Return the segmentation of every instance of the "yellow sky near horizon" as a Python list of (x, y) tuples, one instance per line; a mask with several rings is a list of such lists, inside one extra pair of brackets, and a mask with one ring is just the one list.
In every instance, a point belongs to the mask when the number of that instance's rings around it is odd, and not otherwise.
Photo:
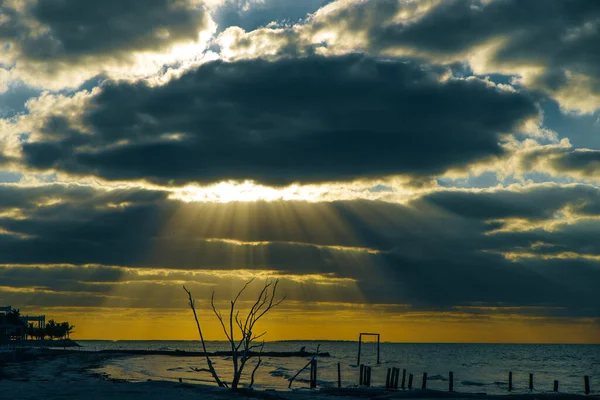
[[(300, 311), (293, 313), (276, 311), (266, 317), (257, 324), (258, 330), (268, 332), (264, 337), (266, 341), (289, 340), (357, 340), (359, 332), (377, 332), (381, 334), (381, 340), (389, 342), (484, 343), (567, 343), (600, 344), (600, 323), (590, 319), (576, 319), (562, 320), (554, 318), (527, 317), (520, 315), (471, 315), (459, 312), (419, 312), (392, 314), (365, 308), (356, 310), (332, 311)], [(64, 309), (46, 309), (47, 318), (60, 321), (67, 320), (75, 326), (74, 340), (197, 340), (198, 336), (191, 310), (181, 309), (152, 310), (148, 309)], [(210, 310), (199, 309), (198, 313), (205, 338), (209, 340), (226, 340), (217, 319)]]

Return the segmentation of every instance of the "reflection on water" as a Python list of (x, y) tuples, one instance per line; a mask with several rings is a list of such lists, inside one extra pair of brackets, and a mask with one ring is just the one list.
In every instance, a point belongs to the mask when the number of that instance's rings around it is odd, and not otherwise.
[[(501, 344), (425, 344), (381, 343), (381, 365), (376, 365), (376, 347), (370, 344), (364, 345), (360, 362), (373, 366), (372, 380), (373, 386), (384, 386), (388, 367), (406, 368), (408, 372), (414, 374), (414, 387), (421, 387), (422, 372), (428, 372), (428, 388), (443, 390), (448, 389), (448, 371), (454, 371), (454, 387), (456, 391), (466, 392), (507, 393), (508, 372), (513, 371), (513, 393), (528, 393), (529, 372), (534, 373), (535, 392), (552, 392), (554, 379), (560, 380), (560, 392), (575, 393), (584, 393), (583, 375), (590, 375), (592, 393), (600, 394), (600, 345), (523, 345)], [(205, 360), (198, 357), (137, 356), (129, 358), (110, 360), (98, 372), (106, 373), (115, 378), (135, 380), (178, 380), (213, 383), (209, 374), (193, 372), (189, 367), (205, 367)], [(352, 386), (358, 383), (359, 369), (356, 365), (357, 342), (313, 341), (267, 342), (264, 351), (297, 351), (304, 345), (309, 351), (321, 343), (321, 350), (331, 353), (332, 357), (319, 359), (319, 385), (324, 386), (337, 384), (337, 363), (341, 362), (343, 386)], [(263, 361), (256, 375), (255, 387), (265, 389), (287, 389), (288, 379), (307, 363), (307, 358), (275, 358), (263, 357)], [(91, 350), (112, 349), (173, 350), (200, 351), (200, 342), (188, 341), (81, 341), (82, 345)], [(215, 368), (224, 379), (232, 379), (231, 362), (226, 358), (214, 358)], [(308, 386), (308, 370), (296, 379), (292, 388)], [(209, 351), (227, 350), (226, 342), (207, 342)], [(248, 381), (254, 365), (254, 359), (247, 366), (244, 381)]]

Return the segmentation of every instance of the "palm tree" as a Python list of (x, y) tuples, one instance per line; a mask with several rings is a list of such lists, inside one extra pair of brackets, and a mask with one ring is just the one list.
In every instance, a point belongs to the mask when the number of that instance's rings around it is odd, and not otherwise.
[(49, 337), (51, 341), (54, 337), (58, 337), (58, 331), (59, 325), (52, 319), (46, 324), (45, 331), (45, 335)]
[(68, 321), (67, 323), (66, 321), (67, 327), (67, 331), (66, 329), (67, 337), (68, 338), (70, 339), (70, 334), (74, 332), (75, 325), (69, 325)]
[(69, 322), (63, 322), (59, 324), (57, 324), (55, 337), (56, 336), (62, 339), (65, 339), (71, 335), (69, 334), (73, 332), (73, 330), (74, 326), (70, 325)]

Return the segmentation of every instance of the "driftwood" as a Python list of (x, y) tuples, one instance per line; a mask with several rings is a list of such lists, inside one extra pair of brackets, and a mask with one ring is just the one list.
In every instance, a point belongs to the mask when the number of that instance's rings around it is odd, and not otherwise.
[[(316, 351), (312, 356), (306, 365), (296, 373), (293, 377), (289, 379), (289, 383), (288, 388), (291, 388), (291, 386), (296, 377), (313, 363), (313, 361), (320, 353), (319, 354), (320, 345), (318, 345)], [(311, 379), (312, 381), (312, 376)]]

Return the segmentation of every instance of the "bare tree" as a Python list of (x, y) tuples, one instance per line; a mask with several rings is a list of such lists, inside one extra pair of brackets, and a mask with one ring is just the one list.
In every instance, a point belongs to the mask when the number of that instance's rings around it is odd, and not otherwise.
[(206, 349), (205, 343), (200, 324), (196, 312), (194, 300), (190, 291), (184, 286), (183, 288), (188, 295), (189, 302), (188, 303), (193, 312), (193, 313), (204, 352), (207, 360), (208, 369), (193, 369), (198, 372), (205, 371), (210, 372), (215, 380), (219, 387), (227, 387), (227, 384), (221, 381), (215, 369)]
[[(265, 314), (285, 300), (285, 296), (277, 300), (276, 295), (279, 280), (266, 281), (260, 293), (245, 317), (240, 316), (240, 311), (236, 309), (237, 301), (254, 279), (252, 279), (244, 285), (230, 305), (228, 318), (224, 319), (222, 313), (216, 309), (214, 298), (214, 290), (211, 299), (211, 308), (218, 319), (230, 345), (231, 349), (233, 372), (233, 378), (230, 386), (221, 381), (213, 367), (212, 362), (207, 353), (206, 358), (209, 367), (208, 369), (219, 386), (229, 387), (233, 390), (237, 390), (245, 365), (254, 354), (253, 350), (258, 349), (262, 350), (265, 344), (255, 344), (256, 340), (264, 336), (266, 332), (256, 334), (254, 329), (256, 324)], [(203, 337), (196, 313), (191, 293), (184, 287), (190, 300), (189, 304), (193, 311), (205, 354), (206, 350)], [(252, 379), (260, 363), (260, 359), (252, 374)], [(202, 369), (195, 369), (199, 371), (207, 371)]]

